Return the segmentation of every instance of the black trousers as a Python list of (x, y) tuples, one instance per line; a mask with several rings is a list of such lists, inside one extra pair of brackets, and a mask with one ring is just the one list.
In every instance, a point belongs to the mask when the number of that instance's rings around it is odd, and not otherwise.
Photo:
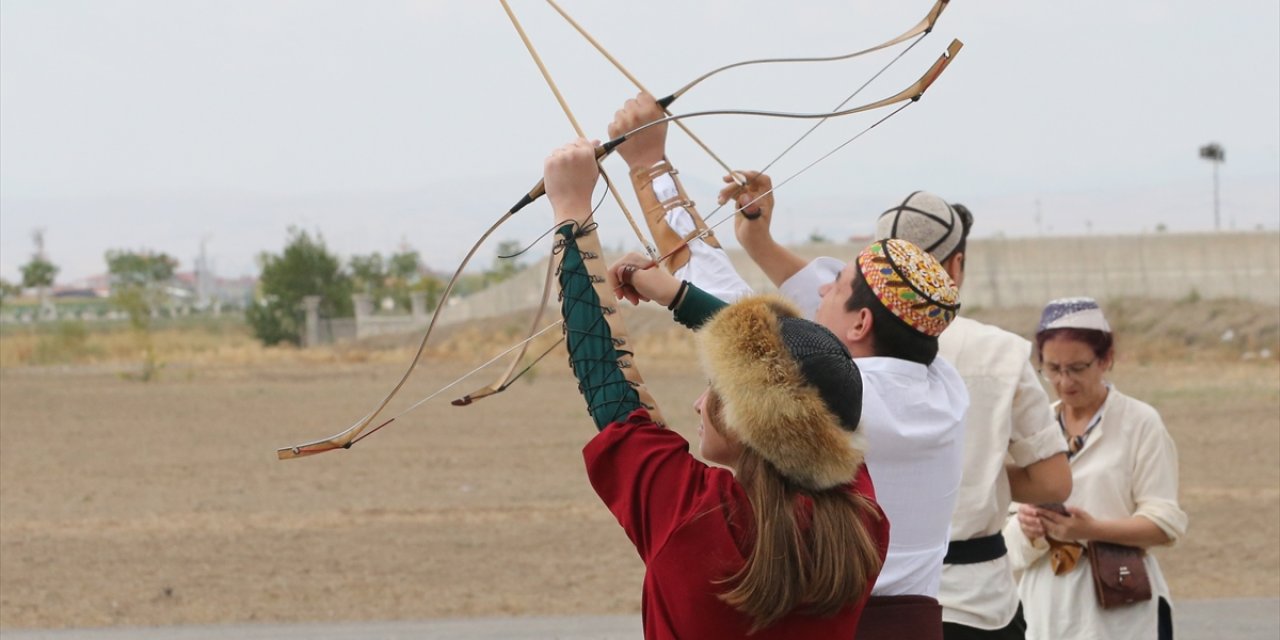
[(1160, 598), (1158, 602), (1158, 640), (1174, 640), (1173, 627), (1171, 613), (1171, 608), (1167, 600)]
[(1006, 627), (994, 630), (980, 629), (954, 623), (943, 622), (943, 632), (944, 640), (1024, 640), (1026, 627), (1021, 605), (1019, 605), (1014, 617)]
[[(1025, 634), (1026, 624), (1023, 616), (1021, 604), (1010, 624), (999, 630), (984, 630), (957, 624), (944, 622), (943, 627), (944, 640), (1025, 640)], [(1167, 600), (1160, 598), (1158, 602), (1158, 640), (1173, 640), (1174, 636), (1171, 612), (1171, 608)]]

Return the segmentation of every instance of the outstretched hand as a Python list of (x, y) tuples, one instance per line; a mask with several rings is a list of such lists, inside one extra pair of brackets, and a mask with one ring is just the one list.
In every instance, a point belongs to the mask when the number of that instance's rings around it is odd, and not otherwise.
[(544, 184), (547, 196), (551, 202), (557, 226), (567, 222), (583, 223), (591, 214), (591, 196), (599, 175), (599, 168), (595, 154), (595, 147), (599, 143), (580, 138), (552, 151), (544, 163)]
[[(667, 123), (656, 125), (635, 134), (617, 148), (617, 152), (627, 163), (629, 168), (650, 167), (664, 159)], [(642, 91), (637, 97), (629, 100), (615, 114), (613, 122), (608, 126), (608, 133), (611, 138), (616, 138), (651, 122), (663, 118), (666, 114), (662, 107), (658, 105), (653, 96)]]

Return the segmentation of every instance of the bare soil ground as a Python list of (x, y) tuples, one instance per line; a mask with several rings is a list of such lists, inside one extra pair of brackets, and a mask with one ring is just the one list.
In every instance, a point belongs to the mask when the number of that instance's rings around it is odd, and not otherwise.
[[(170, 362), (157, 383), (123, 380), (116, 364), (0, 368), (0, 629), (273, 621), (380, 620), (462, 616), (627, 613), (638, 611), (642, 568), (627, 540), (585, 482), (579, 449), (594, 432), (559, 352), (505, 393), (465, 408), (450, 407), (444, 397), (425, 404), (351, 450), (277, 462), (275, 448), (337, 432), (366, 412), (396, 381), (409, 354), (400, 346), (389, 351), (341, 350), (322, 356), (298, 353), (244, 360), (195, 357)], [(1123, 357), (1114, 379), (1123, 390), (1158, 407), (1180, 448), (1183, 506), (1192, 516), (1189, 537), (1176, 548), (1158, 552), (1175, 597), (1280, 596), (1280, 364), (1274, 354), (1244, 360), (1240, 350), (1274, 342), (1275, 310), (1262, 310), (1264, 321), (1241, 349), (1212, 346), (1220, 330), (1192, 308), (1193, 340), (1139, 341), (1120, 335), (1135, 357)], [(704, 383), (684, 336), (638, 316), (642, 369), (675, 427), (692, 438), (690, 405)], [(425, 361), (393, 404), (401, 409), (484, 360), (474, 354), (499, 350), (491, 343)], [(1034, 311), (989, 314), (1013, 326), (1034, 324)], [(1150, 320), (1161, 323), (1178, 312), (1172, 307)], [(488, 381), (481, 377), (460, 386), (462, 392)]]

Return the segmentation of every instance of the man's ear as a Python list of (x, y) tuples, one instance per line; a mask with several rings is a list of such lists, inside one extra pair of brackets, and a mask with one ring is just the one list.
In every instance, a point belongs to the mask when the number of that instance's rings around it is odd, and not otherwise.
[(870, 309), (864, 307), (855, 311), (849, 312), (852, 316), (852, 321), (848, 326), (845, 337), (846, 341), (851, 344), (869, 341), (872, 335), (874, 319)]
[(957, 289), (961, 287), (965, 276), (965, 262), (967, 257), (964, 251), (959, 251), (954, 254), (942, 265), (944, 269), (952, 279)]

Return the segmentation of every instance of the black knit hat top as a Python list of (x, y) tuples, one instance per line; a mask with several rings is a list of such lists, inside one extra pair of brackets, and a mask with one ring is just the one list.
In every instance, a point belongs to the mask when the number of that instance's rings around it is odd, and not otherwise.
[(817, 389), (827, 407), (839, 420), (844, 429), (854, 431), (860, 421), (863, 391), (861, 375), (845, 345), (829, 330), (817, 323), (799, 318), (780, 318), (780, 332), (783, 342), (798, 365), (806, 381)]

